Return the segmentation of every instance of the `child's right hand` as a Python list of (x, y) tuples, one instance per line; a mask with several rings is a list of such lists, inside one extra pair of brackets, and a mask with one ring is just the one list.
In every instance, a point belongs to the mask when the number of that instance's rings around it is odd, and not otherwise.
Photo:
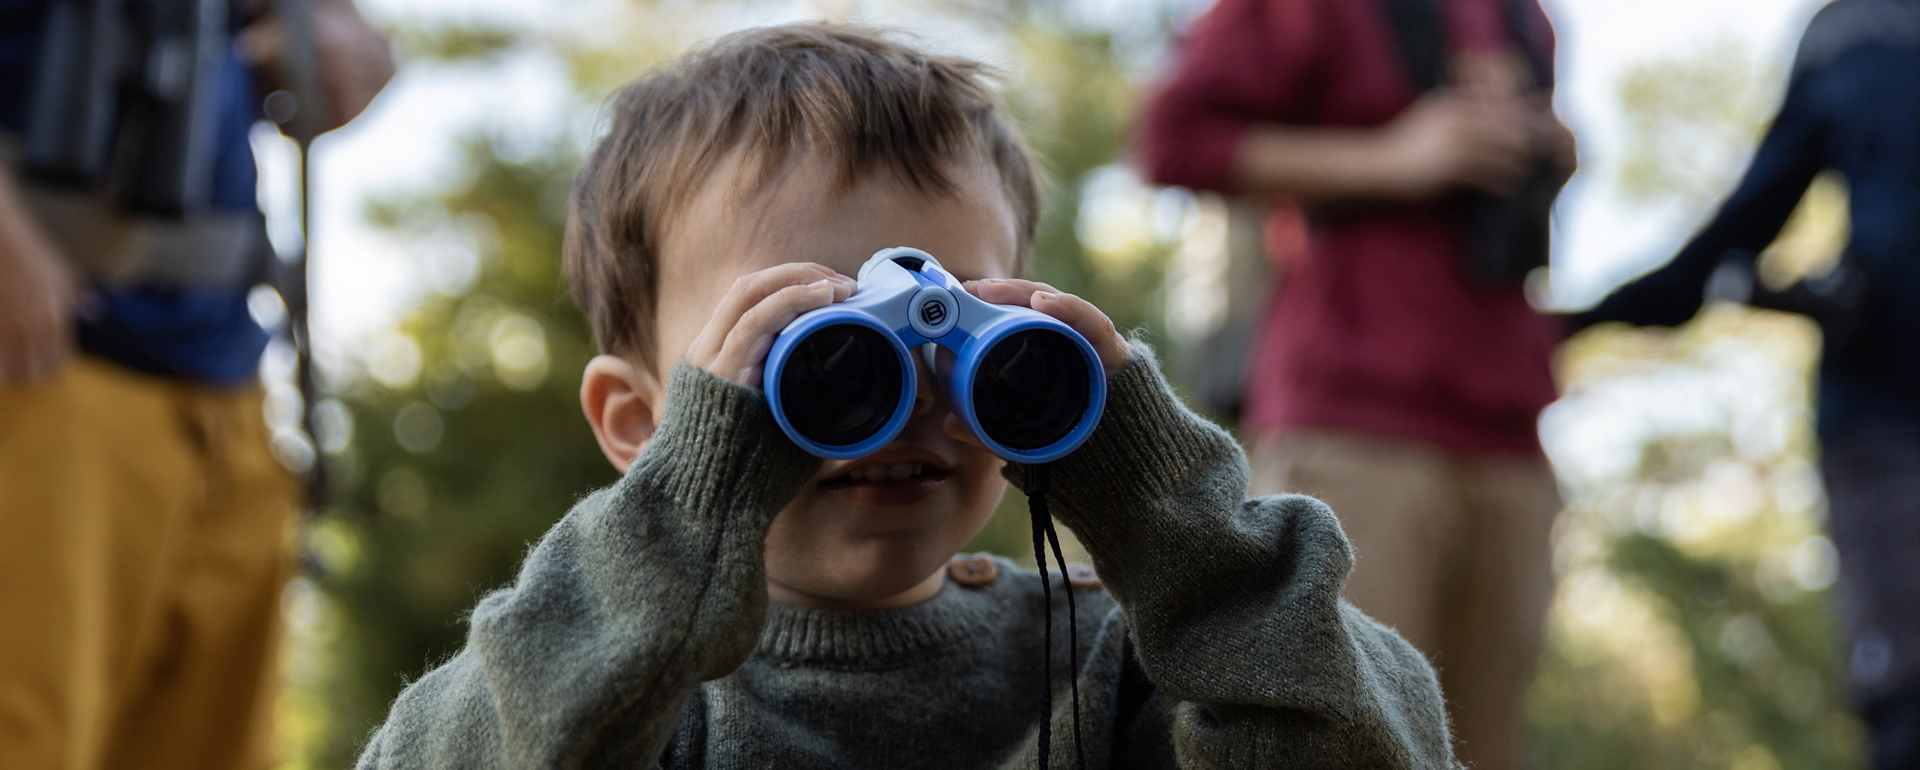
[(686, 361), (716, 376), (752, 387), (759, 388), (764, 360), (777, 334), (801, 314), (853, 296), (855, 280), (817, 263), (788, 263), (740, 276), (721, 299), (705, 327), (693, 341), (685, 355)]

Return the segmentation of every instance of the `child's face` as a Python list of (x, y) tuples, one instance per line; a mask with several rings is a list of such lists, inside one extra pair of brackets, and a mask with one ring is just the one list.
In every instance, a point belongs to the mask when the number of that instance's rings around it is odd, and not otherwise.
[[(705, 187), (666, 229), (658, 263), (657, 362), (677, 362), (707, 323), (717, 302), (740, 276), (788, 262), (816, 262), (851, 277), (872, 253), (891, 246), (913, 246), (933, 255), (960, 280), (1012, 277), (1017, 246), (1017, 220), (995, 170), (984, 162), (952, 164), (955, 194), (930, 196), (884, 177), (864, 179), (837, 191), (834, 168), (816, 160), (795, 162), (767, 188), (733, 196), (723, 178)], [(1004, 462), (983, 449), (951, 438), (942, 428), (950, 407), (922, 363), (915, 411), (898, 439), (869, 458), (829, 462), (774, 521), (766, 546), (770, 592), (775, 600), (800, 605), (877, 608), (904, 605), (930, 597), (939, 587), (947, 560), (977, 533), (1002, 497), (1006, 483), (998, 473)], [(902, 480), (852, 480), (850, 472), (900, 475), (914, 468), (921, 472)]]

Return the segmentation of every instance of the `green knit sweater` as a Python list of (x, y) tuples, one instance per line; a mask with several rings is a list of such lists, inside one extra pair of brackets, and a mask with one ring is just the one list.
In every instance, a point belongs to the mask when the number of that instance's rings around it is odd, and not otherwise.
[[(1033, 768), (1042, 707), (1042, 603), (1038, 574), (998, 561), (998, 578), (977, 587), (950, 581), (929, 602), (886, 612), (819, 611), (769, 604), (762, 552), (771, 520), (819, 467), (780, 433), (759, 392), (682, 364), (671, 375), (666, 415), (656, 436), (622, 481), (585, 498), (532, 549), (514, 585), (484, 598), (474, 610), (466, 648), (403, 691), (360, 759), (359, 768)], [(1428, 662), (1399, 637), (1338, 598), (1353, 559), (1333, 512), (1308, 496), (1244, 499), (1248, 468), (1232, 437), (1179, 405), (1145, 350), (1111, 379), (1107, 414), (1087, 445), (1052, 468), (1052, 508), (1089, 550), (1106, 588), (1077, 588), (1080, 669), (1070, 672), (1064, 642), (1066, 608), (1055, 583), (1051, 765), (1075, 764), (1067, 677), (1078, 677), (1086, 767), (1452, 768), (1442, 696)]]

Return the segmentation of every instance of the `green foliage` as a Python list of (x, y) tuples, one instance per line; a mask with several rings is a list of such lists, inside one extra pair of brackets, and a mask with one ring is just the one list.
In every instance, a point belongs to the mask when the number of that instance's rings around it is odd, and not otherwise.
[(1849, 710), (1833, 636), (1830, 589), (1837, 566), (1831, 543), (1821, 535), (1808, 396), (1816, 333), (1804, 319), (1718, 305), (1676, 332), (1598, 328), (1568, 342), (1561, 353), (1569, 394), (1548, 412), (1543, 433), (1560, 434), (1563, 452), (1614, 433), (1619, 464), (1561, 462), (1568, 505), (1556, 529), (1556, 563), (1561, 580), (1528, 706), (1535, 755), (1541, 766), (1560, 768), (1845, 768), (1862, 766), (1860, 727)]
[(1619, 167), (1621, 187), (1631, 196), (1652, 203), (1676, 203), (1697, 206), (1720, 198), (1744, 165), (1743, 161), (1766, 126), (1766, 111), (1777, 95), (1765, 86), (1779, 79), (1757, 71), (1748, 50), (1731, 40), (1720, 40), (1689, 54), (1653, 60), (1635, 67), (1621, 80), (1620, 100), (1627, 118), (1628, 143)]
[[(1846, 713), (1844, 695), (1833, 686), (1834, 631), (1825, 594), (1798, 591), (1784, 598), (1768, 598), (1753, 577), (1759, 571), (1758, 559), (1724, 560), (1689, 556), (1664, 538), (1634, 532), (1616, 541), (1609, 567), (1646, 591), (1663, 620), (1679, 628), (1694, 661), (1702, 711), (1708, 715), (1683, 752), (1666, 760), (1671, 767), (1699, 766), (1719, 757), (1737, 758), (1749, 746), (1763, 746), (1784, 767), (1839, 767), (1854, 756), (1858, 736)], [(1650, 767), (1649, 761), (1633, 761), (1627, 766)]]
[(333, 503), (310, 525), (308, 543), (316, 565), (309, 578), (323, 591), (330, 611), (323, 666), (303, 688), (315, 702), (306, 717), (319, 721), (299, 763), (316, 767), (346, 767), (401, 685), (459, 649), (464, 639), (463, 615), (484, 592), (508, 583), (527, 548), (586, 491), (615, 480), (578, 411), (579, 372), (594, 352), (586, 322), (564, 296), (557, 265), (565, 209), (552, 191), (564, 191), (576, 161), (561, 148), (526, 162), (505, 163), (486, 140), (472, 140), (468, 147), (468, 176), (446, 192), (376, 206), (373, 217), (423, 245), (464, 238), (480, 251), (478, 277), (466, 291), (426, 299), (404, 323), (398, 344), (416, 346), (419, 374), (398, 386), (362, 379), (351, 380), (336, 396), (349, 407), (355, 428), (349, 449), (326, 457), (336, 482)]

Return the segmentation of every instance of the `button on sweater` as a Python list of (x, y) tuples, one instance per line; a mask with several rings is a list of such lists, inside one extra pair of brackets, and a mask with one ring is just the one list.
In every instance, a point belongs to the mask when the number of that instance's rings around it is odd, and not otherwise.
[[(359, 768), (1032, 768), (1043, 711), (1051, 713), (1051, 765), (1074, 767), (1071, 676), (1079, 685), (1081, 734), (1087, 767), (1453, 768), (1442, 696), (1428, 662), (1399, 637), (1338, 598), (1353, 558), (1331, 510), (1307, 496), (1245, 498), (1246, 460), (1231, 436), (1180, 406), (1145, 349), (1111, 379), (1107, 414), (1087, 445), (1052, 468), (1051, 507), (1091, 553), (1102, 584), (1077, 587), (1079, 669), (1068, 666), (1066, 609), (1057, 572), (1051, 609), (1043, 602), (1039, 573), (995, 559), (990, 581), (949, 581), (926, 603), (889, 611), (824, 611), (770, 604), (765, 587), (764, 542), (771, 520), (819, 467), (781, 434), (758, 392), (681, 364), (671, 375), (666, 415), (655, 438), (622, 481), (583, 500), (534, 547), (514, 584), (479, 602), (464, 650), (405, 690), (362, 754)], [(1052, 682), (1044, 682), (1042, 623), (1052, 611)]]

